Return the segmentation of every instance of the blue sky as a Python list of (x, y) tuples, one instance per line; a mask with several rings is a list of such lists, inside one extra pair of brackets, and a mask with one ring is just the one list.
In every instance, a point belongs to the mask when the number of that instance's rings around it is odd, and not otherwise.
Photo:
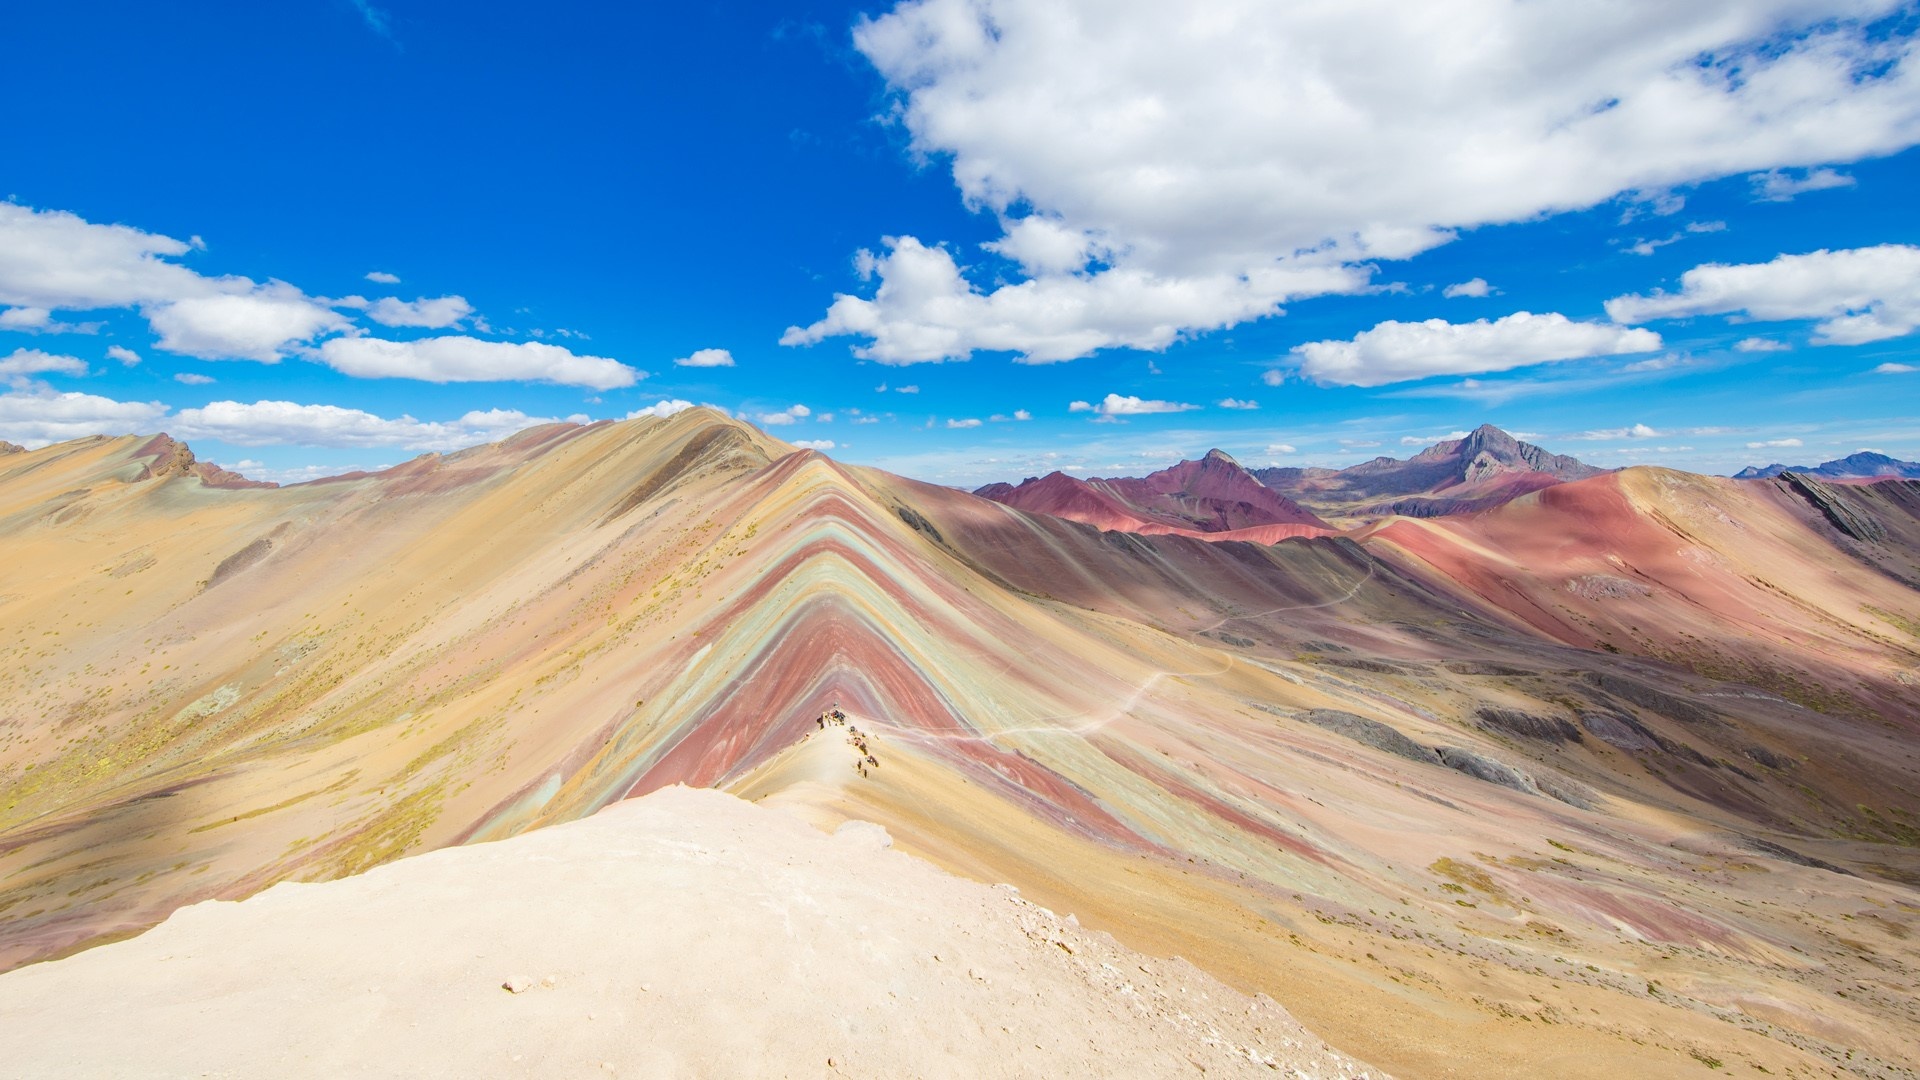
[(544, 418), (616, 418), (686, 402), (711, 403), (847, 460), (963, 486), (1052, 470), (1134, 475), (1219, 445), (1249, 464), (1349, 464), (1490, 422), (1601, 465), (1654, 462), (1713, 473), (1771, 461), (1809, 464), (1865, 448), (1920, 459), (1920, 73), (1914, 5), (1887, 0), (1576, 0), (1549, 6), (1506, 0), (1290, 5), (1222, 0), (1192, 8), (1114, 0), (933, 0), (897, 5), (513, 5), (315, 0), (299, 4), (33, 4), (9, 14), (10, 61), (0, 71), (0, 437), (32, 445), (97, 432), (172, 431), (208, 459), (280, 480), (381, 465), (494, 438)]

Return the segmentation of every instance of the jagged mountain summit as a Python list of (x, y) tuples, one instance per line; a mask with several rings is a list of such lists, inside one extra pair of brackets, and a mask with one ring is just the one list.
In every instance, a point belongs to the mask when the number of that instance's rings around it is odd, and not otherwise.
[(1215, 448), (1199, 459), (1185, 461), (1141, 478), (1077, 478), (1058, 471), (1014, 485), (996, 482), (976, 490), (975, 494), (1013, 507), (1121, 531), (1149, 534), (1175, 533), (1218, 539), (1251, 539), (1269, 542), (1288, 536), (1323, 534), (1332, 531), (1317, 515), (1265, 485), (1227, 453)]
[(1920, 478), (1920, 462), (1903, 461), (1884, 454), (1868, 451), (1861, 451), (1844, 457), (1828, 461), (1816, 466), (1789, 466), (1776, 463), (1764, 467), (1750, 466), (1733, 475), (1734, 480), (1760, 479), (1776, 477), (1789, 471), (1829, 479), (1843, 479)]
[[(1338, 1049), (1399, 1075), (1673, 1075), (1710, 1059), (1776, 1075), (1904, 1076), (1915, 1068), (1907, 974), (1920, 969), (1920, 708), (1920, 481), (1843, 485), (1797, 476), (1748, 483), (1642, 467), (1558, 483), (1479, 514), (1390, 519), (1345, 533), (1246, 543), (1199, 531), (1109, 532), (802, 451), (720, 414), (696, 408), (669, 418), (535, 428), (502, 442), (360, 475), (273, 489), (222, 487), (171, 442), (140, 436), (81, 440), (0, 457), (0, 969), (11, 1001), (78, 949), (139, 933), (198, 901), (242, 899), (279, 882), (322, 882), (451, 847), (517, 836), (684, 783), (726, 792), (831, 830), (855, 818), (883, 826), (902, 850), (1021, 895), (1153, 957), (1181, 956), (1245, 994), (1266, 993)], [(801, 879), (772, 861), (753, 932), (782, 934), (820, 911)], [(530, 1011), (559, 1002), (594, 971), (509, 999), (474, 947), (447, 951), (473, 988)], [(1166, 482), (1185, 499), (1219, 499), (1242, 483), (1218, 457)], [(979, 994), (1014, 995), (1058, 1031), (1078, 1022), (982, 964)], [(836, 939), (855, 958), (902, 943), (871, 922)], [(352, 1006), (385, 1030), (405, 1028), (362, 980)], [(694, 864), (748, 846), (669, 836)], [(106, 977), (74, 991), (113, 1015), (123, 982)], [(1036, 921), (1042, 949), (1081, 958), (1080, 938)], [(1103, 981), (1097, 1001), (1133, 1008), (1093, 962), (1059, 972)], [(472, 889), (432, 893), (450, 934)], [(592, 925), (616, 933), (631, 908), (598, 900)], [(698, 930), (715, 949), (738, 937), (719, 911)]]
[(1563, 482), (1588, 478), (1608, 471), (1517, 439), (1491, 424), (1484, 424), (1461, 439), (1442, 441), (1405, 460), (1384, 456), (1341, 470), (1277, 467), (1252, 470), (1259, 481), (1328, 517), (1362, 518), (1389, 515), (1432, 517), (1489, 509), (1525, 494)]

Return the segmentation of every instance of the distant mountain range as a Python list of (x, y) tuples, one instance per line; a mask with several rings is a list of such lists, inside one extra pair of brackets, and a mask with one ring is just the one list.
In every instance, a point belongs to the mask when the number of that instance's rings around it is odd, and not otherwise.
[(1845, 457), (1827, 461), (1818, 466), (1790, 466), (1776, 463), (1763, 467), (1749, 467), (1733, 475), (1735, 479), (1762, 479), (1776, 477), (1786, 472), (1802, 473), (1829, 479), (1920, 478), (1920, 463), (1899, 460), (1880, 453), (1862, 451)]
[(1268, 486), (1325, 515), (1433, 517), (1493, 508), (1527, 493), (1566, 481), (1583, 479), (1609, 471), (1519, 440), (1493, 425), (1485, 424), (1460, 439), (1442, 441), (1404, 461), (1384, 456), (1341, 470), (1318, 468), (1270, 468), (1254, 470), (1252, 475)]
[(1272, 539), (1334, 528), (1329, 519), (1388, 516), (1434, 517), (1493, 508), (1540, 488), (1599, 475), (1607, 471), (1522, 441), (1492, 425), (1483, 425), (1463, 438), (1439, 442), (1405, 461), (1384, 456), (1341, 470), (1321, 468), (1244, 468), (1220, 449), (1144, 477), (1078, 478), (1059, 472), (1013, 485), (1000, 483), (983, 486), (974, 493), (1017, 508), (1133, 533), (1181, 532), (1216, 539)]
[(1215, 449), (1203, 456), (1139, 478), (1077, 478), (1058, 471), (1014, 485), (998, 483), (981, 487), (974, 494), (1023, 510), (1084, 522), (1105, 529), (1141, 533), (1176, 533), (1273, 541), (1288, 535), (1305, 535), (1336, 531), (1316, 514), (1259, 481), (1225, 452)]

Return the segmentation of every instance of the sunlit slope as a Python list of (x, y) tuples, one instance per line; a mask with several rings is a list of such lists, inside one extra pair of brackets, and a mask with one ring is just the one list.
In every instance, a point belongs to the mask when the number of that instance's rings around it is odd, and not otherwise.
[[(851, 815), (885, 821), (903, 847), (980, 878), (1009, 881), (1150, 951), (1184, 954), (1243, 987), (1271, 992), (1332, 1042), (1398, 1072), (1578, 1075), (1700, 1067), (1695, 1053), (1774, 1069), (1904, 1061), (1911, 997), (1891, 987), (1913, 970), (1914, 860), (1894, 827), (1912, 807), (1912, 761), (1849, 730), (1832, 755), (1877, 754), (1891, 785), (1873, 805), (1887, 829), (1853, 832), (1842, 767), (1789, 762), (1794, 703), (1641, 659), (1596, 652), (1507, 612), (1463, 572), (1405, 554), (1390, 533), (1265, 545), (1111, 533), (824, 459), (699, 409), (665, 420), (539, 429), (500, 444), (379, 474), (275, 491), (214, 489), (196, 474), (155, 476), (145, 441), (97, 440), (0, 458), (0, 640), (13, 651), (0, 765), (0, 956), (14, 964), (150, 925), (183, 901), (356, 872), (395, 856), (560, 822), (677, 781), (723, 787), (831, 822)], [(1873, 956), (1846, 923), (1872, 909)]]

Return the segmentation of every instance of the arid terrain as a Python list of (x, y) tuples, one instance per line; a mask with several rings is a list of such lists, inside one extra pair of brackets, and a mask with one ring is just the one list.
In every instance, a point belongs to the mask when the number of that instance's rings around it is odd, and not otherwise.
[[(1793, 474), (1744, 482), (1644, 467), (1553, 481), (1481, 509), (1252, 542), (1165, 522), (1097, 527), (833, 461), (701, 408), (667, 418), (535, 428), (499, 444), (287, 489), (248, 486), (165, 437), (91, 438), (0, 457), (0, 966), (0, 1002), (125, 983), (124, 1009), (152, 1007), (153, 965), (216, 917), (238, 942), (264, 940), (301, 897), (362, 894), (278, 889), (236, 909), (195, 908), (147, 939), (74, 955), (155, 926), (186, 905), (362, 874), (402, 858), (487, 840), (577, 846), (643, 817), (658, 844), (694, 792), (536, 834), (676, 784), (717, 788), (780, 814), (715, 809), (727, 828), (771, 831), (760, 858), (830, 842), (793, 826), (875, 822), (901, 851), (984, 885), (1000, 884), (1159, 966), (1177, 955), (1239, 996), (1266, 995), (1339, 1052), (1396, 1076), (1915, 1076), (1920, 1056), (1920, 483), (1835, 484)], [(408, 860), (328, 889), (458, 891), (455, 872), (544, 848), (496, 845)], [(504, 950), (459, 986), (493, 1011), (560, 1000), (591, 973), (570, 967), (532, 998), (498, 989), (503, 979), (556, 974)], [(988, 892), (889, 861), (896, 887), (991, 906)], [(926, 1057), (847, 1058), (858, 1075), (941, 1070)], [(1167, 513), (1215, 496), (1191, 484), (1160, 493)], [(1007, 1000), (968, 1004), (988, 1032)], [(1064, 1004), (1055, 1037), (1087, 1039)], [(396, 1024), (377, 1000), (352, 1023)], [(715, 905), (716, 920), (783, 915)], [(537, 918), (533, 894), (497, 910)], [(1008, 933), (1006, 911), (967, 925)], [(1003, 970), (993, 988), (1035, 1000)], [(102, 974), (116, 957), (144, 976)]]

